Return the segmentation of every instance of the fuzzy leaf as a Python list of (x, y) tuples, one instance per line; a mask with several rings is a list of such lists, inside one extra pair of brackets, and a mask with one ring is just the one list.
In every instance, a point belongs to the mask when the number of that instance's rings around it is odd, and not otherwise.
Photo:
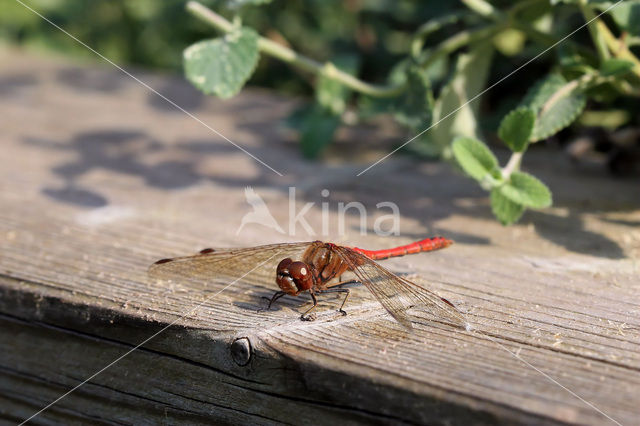
[(514, 202), (502, 195), (499, 188), (495, 188), (491, 190), (490, 196), (492, 212), (503, 225), (509, 225), (515, 223), (522, 215), (525, 209), (523, 205)]
[(494, 155), (486, 145), (477, 139), (466, 137), (459, 137), (453, 143), (452, 148), (455, 158), (466, 173), (473, 178), (479, 181), (483, 180), (488, 175), (494, 176), (499, 173), (498, 166), (498, 161)]
[(537, 112), (553, 94), (568, 82), (559, 74), (552, 74), (536, 82), (527, 93), (524, 99), (522, 100), (521, 105), (530, 107), (532, 109)]
[(554, 102), (550, 107), (542, 111), (538, 116), (532, 139), (532, 141), (538, 141), (549, 137), (571, 124), (580, 114), (583, 110), (586, 104), (586, 98), (582, 93), (579, 93), (563, 97)]
[(556, 133), (569, 125), (577, 118), (584, 108), (586, 104), (586, 97), (583, 93), (576, 90), (567, 90), (568, 83), (560, 74), (552, 74), (535, 85), (528, 93), (520, 105), (529, 107), (537, 113), (537, 117), (533, 133), (530, 139), (530, 142), (538, 141), (546, 138)]
[(185, 72), (187, 79), (196, 87), (207, 94), (213, 94), (221, 98), (230, 98), (239, 92), (253, 72), (259, 58), (257, 42), (258, 36), (254, 30), (247, 28), (243, 28), (216, 39), (201, 41), (190, 46), (183, 53)]
[(498, 130), (498, 135), (512, 151), (517, 152), (524, 151), (533, 132), (536, 120), (536, 115), (534, 111), (527, 107), (520, 107), (508, 113), (502, 121)]
[(551, 193), (546, 185), (532, 175), (522, 172), (514, 172), (507, 183), (499, 188), (502, 195), (503, 195), (515, 203), (534, 208), (541, 208), (550, 206), (552, 202)]

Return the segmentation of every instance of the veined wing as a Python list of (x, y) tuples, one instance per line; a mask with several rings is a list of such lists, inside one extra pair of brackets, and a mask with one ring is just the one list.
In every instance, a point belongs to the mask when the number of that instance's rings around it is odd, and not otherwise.
[(465, 329), (468, 325), (465, 318), (452, 304), (431, 291), (408, 280), (394, 274), (367, 257), (346, 247), (334, 246), (340, 256), (358, 278), (378, 300), (394, 319), (407, 328), (412, 329), (412, 323), (407, 312), (411, 307), (425, 312), (431, 316), (433, 320), (448, 323)]
[(264, 286), (274, 282), (276, 274), (276, 266), (283, 259), (288, 257), (299, 259), (311, 242), (302, 242), (298, 243), (283, 243), (244, 248), (206, 249), (195, 255), (158, 260), (148, 268), (149, 277), (184, 283), (190, 283), (205, 285), (209, 282), (224, 280), (230, 282), (237, 280), (243, 282)]

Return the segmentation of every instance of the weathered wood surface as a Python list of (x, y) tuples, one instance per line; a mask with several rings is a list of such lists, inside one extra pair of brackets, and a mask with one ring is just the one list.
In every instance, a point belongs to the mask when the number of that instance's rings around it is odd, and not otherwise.
[[(640, 192), (637, 180), (612, 180), (601, 171), (571, 165), (558, 153), (533, 150), (524, 163), (554, 189), (555, 206), (542, 212), (527, 213), (519, 225), (504, 229), (492, 219), (485, 193), (444, 165), (412, 161), (397, 155), (357, 179), (354, 175), (396, 142), (392, 131), (374, 127), (345, 132), (324, 163), (303, 162), (289, 136), (278, 125), (293, 103), (252, 90), (226, 102), (202, 97), (179, 79), (141, 73), (143, 79), (285, 175), (277, 176), (113, 68), (80, 66), (12, 51), (1, 52), (0, 249), (0, 418), (9, 423), (23, 420), (170, 323), (178, 322), (33, 419), (40, 423), (292, 423), (551, 424), (560, 423), (605, 424), (612, 421), (531, 367), (537, 368), (621, 424), (637, 424), (640, 404), (640, 294), (638, 257), (640, 253)], [(410, 334), (390, 319), (363, 288), (354, 290), (344, 318), (334, 312), (339, 299), (323, 298), (316, 322), (304, 323), (297, 319), (309, 300), (286, 298), (273, 312), (256, 312), (276, 285), (250, 286), (240, 281), (214, 296), (223, 284), (198, 289), (186, 284), (156, 283), (146, 277), (146, 267), (157, 258), (189, 254), (208, 246), (243, 246), (282, 241), (282, 234), (258, 225), (248, 225), (236, 236), (241, 217), (250, 210), (243, 197), (246, 185), (254, 186), (282, 227), (288, 223), (288, 187), (296, 185), (299, 212), (305, 202), (316, 202), (305, 217), (316, 230), (321, 229), (323, 200), (331, 205), (330, 232), (337, 235), (337, 203), (359, 200), (374, 214), (376, 202), (394, 201), (402, 211), (401, 237), (360, 236), (356, 214), (346, 218), (347, 237), (340, 239), (367, 248), (382, 248), (438, 233), (452, 238), (458, 243), (444, 251), (384, 261), (391, 270), (428, 276), (431, 288), (453, 301), (484, 334), (423, 322)], [(241, 352), (232, 357), (233, 340), (245, 337), (251, 344), (250, 360), (243, 365)], [(315, 239), (299, 227), (295, 240)]]

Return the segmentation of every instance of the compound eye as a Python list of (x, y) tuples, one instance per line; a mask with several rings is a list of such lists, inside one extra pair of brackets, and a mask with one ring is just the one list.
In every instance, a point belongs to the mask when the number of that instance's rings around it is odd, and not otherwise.
[(303, 262), (298, 261), (296, 262), (291, 262), (288, 266), (290, 276), (295, 280), (301, 280), (303, 281), (307, 279), (310, 273), (309, 268), (307, 264)]
[(284, 272), (285, 269), (292, 263), (292, 259), (290, 258), (286, 258), (281, 261), (280, 262), (277, 267), (277, 272), (280, 273)]
[(297, 288), (300, 291), (308, 290), (313, 287), (314, 282), (314, 278), (313, 274), (309, 265), (304, 262), (296, 261), (298, 262), (292, 262), (288, 267), (289, 272), (290, 276), (294, 281)]

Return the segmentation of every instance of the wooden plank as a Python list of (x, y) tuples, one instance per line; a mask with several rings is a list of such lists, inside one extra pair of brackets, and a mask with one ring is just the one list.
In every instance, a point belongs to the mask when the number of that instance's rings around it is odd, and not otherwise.
[[(37, 417), (43, 423), (185, 423), (397, 423), (426, 424), (563, 423), (602, 424), (609, 421), (602, 413), (625, 425), (636, 420), (640, 391), (639, 203), (636, 180), (611, 180), (598, 171), (570, 167), (562, 157), (545, 150), (528, 152), (525, 165), (554, 189), (555, 207), (525, 215), (521, 224), (505, 229), (493, 221), (484, 192), (442, 164), (423, 164), (394, 156), (357, 179), (354, 175), (384, 153), (385, 143), (347, 147), (393, 131), (384, 126), (372, 134), (367, 128), (345, 131), (325, 162), (302, 162), (288, 134), (277, 125), (293, 106), (292, 102), (250, 90), (227, 102), (202, 97), (178, 78), (140, 73), (145, 82), (178, 96), (201, 119), (285, 174), (278, 177), (191, 119), (162, 105), (140, 86), (110, 68), (81, 66), (4, 50), (0, 84), (3, 123), (0, 177), (0, 339), (8, 351), (0, 351), (0, 415), (6, 421), (22, 420), (156, 333), (161, 333)], [(236, 236), (243, 215), (250, 211), (243, 192), (249, 184), (264, 198), (277, 222), (288, 229), (290, 186), (296, 186), (297, 212), (307, 203), (315, 203), (304, 216), (314, 230), (322, 230), (324, 201), (328, 206), (329, 239), (369, 248), (383, 248), (438, 233), (458, 241), (448, 250), (385, 261), (385, 265), (400, 273), (414, 273), (428, 280), (428, 286), (458, 305), (476, 329), (470, 333), (424, 320), (411, 334), (391, 320), (365, 289), (355, 288), (344, 318), (335, 312), (339, 299), (323, 298), (315, 323), (298, 321), (307, 299), (285, 298), (273, 312), (255, 312), (277, 287), (270, 281), (258, 286), (241, 281), (218, 293), (229, 283), (156, 282), (147, 278), (146, 267), (157, 258), (194, 253), (202, 247), (246, 246), (281, 241), (317, 239), (298, 224), (295, 235), (285, 237), (273, 229), (249, 224)], [(345, 219), (346, 238), (339, 235), (337, 205), (358, 200), (370, 211), (366, 226), (389, 211), (375, 208), (380, 201), (395, 202), (400, 207), (402, 237), (359, 236), (359, 216), (352, 214)], [(237, 338), (251, 346), (248, 363), (236, 362), (242, 354)], [(596, 407), (588, 405), (553, 380)], [(345, 164), (344, 152), (354, 153)]]

